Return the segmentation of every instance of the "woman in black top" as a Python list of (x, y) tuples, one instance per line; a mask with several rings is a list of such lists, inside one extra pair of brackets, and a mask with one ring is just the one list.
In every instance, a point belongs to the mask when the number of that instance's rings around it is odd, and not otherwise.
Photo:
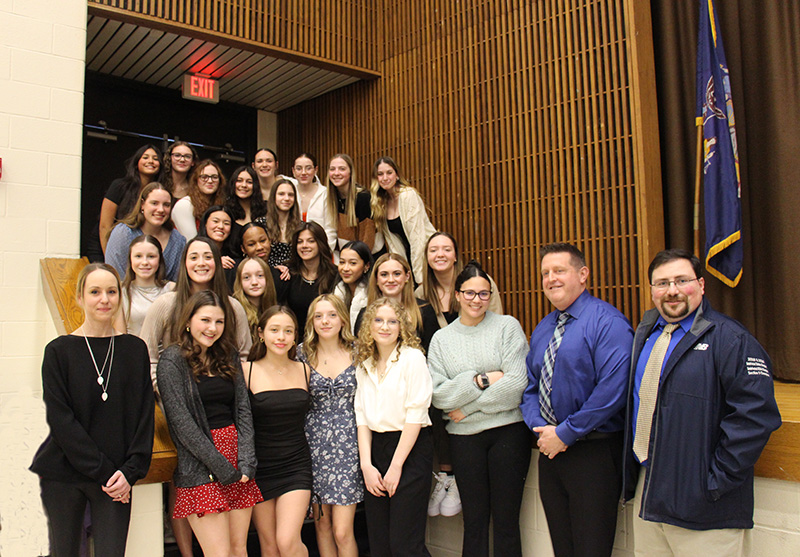
[(148, 144), (139, 148), (125, 164), (126, 173), (124, 177), (113, 181), (106, 192), (102, 203), (99, 222), (99, 234), (101, 246), (104, 254), (109, 235), (116, 222), (128, 215), (135, 204), (143, 188), (150, 183), (157, 180), (161, 167), (161, 152), (153, 145)]
[(331, 293), (338, 277), (337, 269), (333, 262), (333, 257), (327, 242), (327, 237), (322, 227), (314, 221), (300, 223), (292, 238), (292, 253), (288, 266), (291, 276), (289, 283), (278, 290), (279, 301), (289, 306), (301, 322), (305, 323), (309, 307), (314, 298), (321, 294)]
[(267, 205), (267, 215), (263, 218), (255, 219), (254, 222), (263, 224), (267, 232), (271, 245), (271, 250), (268, 261), (270, 266), (275, 267), (285, 265), (291, 256), (291, 247), (290, 243), (292, 235), (301, 222), (296, 189), (292, 182), (287, 179), (279, 179), (273, 185)]
[(241, 228), (246, 224), (266, 215), (267, 209), (266, 202), (263, 198), (259, 183), (258, 175), (254, 169), (248, 166), (239, 166), (231, 175), (227, 186), (225, 206), (233, 219), (231, 237), (234, 243), (239, 243), (241, 236)]
[(101, 263), (85, 266), (78, 277), (77, 298), (86, 315), (82, 325), (71, 334), (58, 337), (46, 346), (42, 368), (43, 395), (50, 434), (36, 453), (30, 469), (40, 477), (42, 500), (48, 519), (52, 555), (78, 555), (83, 518), (87, 503), (91, 512), (96, 555), (124, 556), (130, 516), (131, 486), (146, 475), (151, 460), (154, 426), (154, 397), (149, 379), (147, 349), (142, 340), (132, 335), (118, 333), (113, 327), (113, 320), (120, 307), (120, 285), (118, 275), (111, 266)]

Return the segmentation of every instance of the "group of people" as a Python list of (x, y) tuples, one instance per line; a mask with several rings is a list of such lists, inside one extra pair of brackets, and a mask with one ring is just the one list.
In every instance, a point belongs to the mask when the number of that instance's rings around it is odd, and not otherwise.
[(455, 237), (432, 227), (423, 202), (388, 156), (375, 161), (370, 188), (359, 187), (349, 155), (330, 159), (325, 186), (319, 181), (316, 160), (305, 152), (294, 159), (293, 179), (278, 175), (275, 152), (260, 149), (251, 166), (235, 169), (227, 183), (215, 161), (200, 161), (190, 144), (175, 142), (162, 159), (157, 147), (144, 145), (129, 163), (129, 176), (109, 189), (100, 218), (106, 262), (90, 264), (79, 276), (77, 295), (86, 317), (80, 329), (47, 345), (43, 367), (44, 395), (51, 432), (30, 468), (39, 475), (54, 555), (75, 555), (84, 508), (90, 504), (97, 554), (123, 555), (129, 517), (130, 486), (147, 473), (152, 443), (154, 393), (162, 405), (178, 456), (169, 498), (174, 534), (183, 555), (191, 555), (192, 532), (206, 555), (244, 555), (251, 522), (257, 530), (262, 555), (308, 555), (300, 534), (310, 504), (321, 556), (357, 556), (353, 527), (356, 505), (364, 501), (371, 555), (425, 555), (426, 516), (464, 514), (463, 555), (522, 555), (519, 516), (533, 446), (539, 447), (539, 487), (556, 555), (611, 555), (620, 495), (636, 497), (635, 550), (644, 555), (657, 546), (684, 556), (712, 546), (727, 556), (752, 525), (753, 467), (771, 432), (780, 425), (766, 353), (740, 324), (712, 310), (704, 299), (700, 261), (681, 250), (667, 250), (656, 257), (648, 270), (655, 309), (646, 314), (635, 336), (626, 317), (586, 291), (589, 272), (582, 252), (566, 243), (541, 248), (542, 289), (556, 309), (537, 325), (529, 342), (516, 318), (504, 315), (496, 282), (473, 260), (464, 266)]

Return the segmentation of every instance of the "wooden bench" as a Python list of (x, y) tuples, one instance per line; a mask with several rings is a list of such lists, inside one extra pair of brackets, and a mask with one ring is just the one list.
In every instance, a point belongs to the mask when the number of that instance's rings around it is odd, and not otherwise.
[[(85, 257), (80, 259), (58, 258), (46, 258), (40, 260), (44, 295), (56, 328), (59, 334), (69, 334), (80, 326), (83, 321), (83, 312), (76, 300), (76, 284), (79, 273), (89, 263)], [(169, 434), (165, 418), (159, 406), (154, 407), (155, 417), (155, 432), (151, 464), (147, 476), (136, 484), (160, 483), (170, 481), (177, 461), (176, 451)]]

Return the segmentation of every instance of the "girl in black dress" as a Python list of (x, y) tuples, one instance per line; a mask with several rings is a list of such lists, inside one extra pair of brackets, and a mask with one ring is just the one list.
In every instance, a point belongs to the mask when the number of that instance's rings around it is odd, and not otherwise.
[(123, 557), (125, 549), (130, 517), (131, 486), (146, 475), (151, 460), (154, 426), (154, 400), (148, 372), (147, 348), (142, 340), (134, 336), (117, 332), (113, 326), (114, 317), (120, 308), (120, 284), (118, 275), (111, 266), (101, 263), (87, 265), (78, 276), (77, 299), (85, 314), (83, 324), (71, 334), (58, 337), (46, 346), (42, 368), (43, 395), (50, 434), (36, 453), (30, 470), (39, 475), (42, 501), (49, 520), (50, 549), (53, 555), (78, 555), (84, 512), (88, 503), (92, 518), (94, 544), (96, 555)]
[(260, 342), (251, 350), (249, 367), (246, 374), (256, 435), (255, 444), (258, 466), (255, 478), (265, 501), (254, 508), (253, 518), (259, 537), (262, 557), (278, 555), (282, 557), (306, 557), (308, 552), (301, 539), (301, 529), (309, 505), (312, 486), (312, 468), (310, 451), (304, 431), (305, 417), (310, 405), (309, 384), (309, 371), (303, 363), (295, 361), (298, 330), (297, 321), (292, 311), (284, 306), (272, 306), (260, 318), (258, 331)]
[(279, 296), (279, 300), (289, 306), (301, 322), (305, 323), (310, 305), (314, 298), (321, 294), (331, 293), (338, 276), (337, 268), (333, 263), (333, 259), (324, 230), (319, 224), (311, 221), (301, 223), (292, 237), (292, 255), (288, 263), (288, 267), (291, 274), (288, 284), (283, 289), (283, 295)]
[(260, 217), (265, 217), (267, 208), (266, 203), (262, 196), (257, 173), (251, 166), (240, 166), (231, 174), (227, 187), (225, 207), (233, 217), (231, 238), (238, 243), (241, 236), (241, 228), (246, 224)]

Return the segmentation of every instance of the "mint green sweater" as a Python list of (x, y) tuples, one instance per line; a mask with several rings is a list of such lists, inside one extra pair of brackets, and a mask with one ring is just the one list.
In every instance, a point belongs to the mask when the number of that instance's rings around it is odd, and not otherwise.
[[(434, 334), (428, 353), (428, 361), (433, 383), (433, 406), (443, 410), (447, 421), (447, 413), (459, 408), (467, 417), (459, 422), (448, 421), (446, 428), (451, 434), (470, 435), (523, 420), (519, 407), (523, 392), (527, 385), (527, 372), (525, 360), (528, 352), (528, 342), (519, 322), (514, 317), (487, 312), (483, 320), (477, 326), (464, 326), (459, 319)], [(485, 390), (479, 389), (473, 379), (478, 372), (504, 371), (504, 376)]]

